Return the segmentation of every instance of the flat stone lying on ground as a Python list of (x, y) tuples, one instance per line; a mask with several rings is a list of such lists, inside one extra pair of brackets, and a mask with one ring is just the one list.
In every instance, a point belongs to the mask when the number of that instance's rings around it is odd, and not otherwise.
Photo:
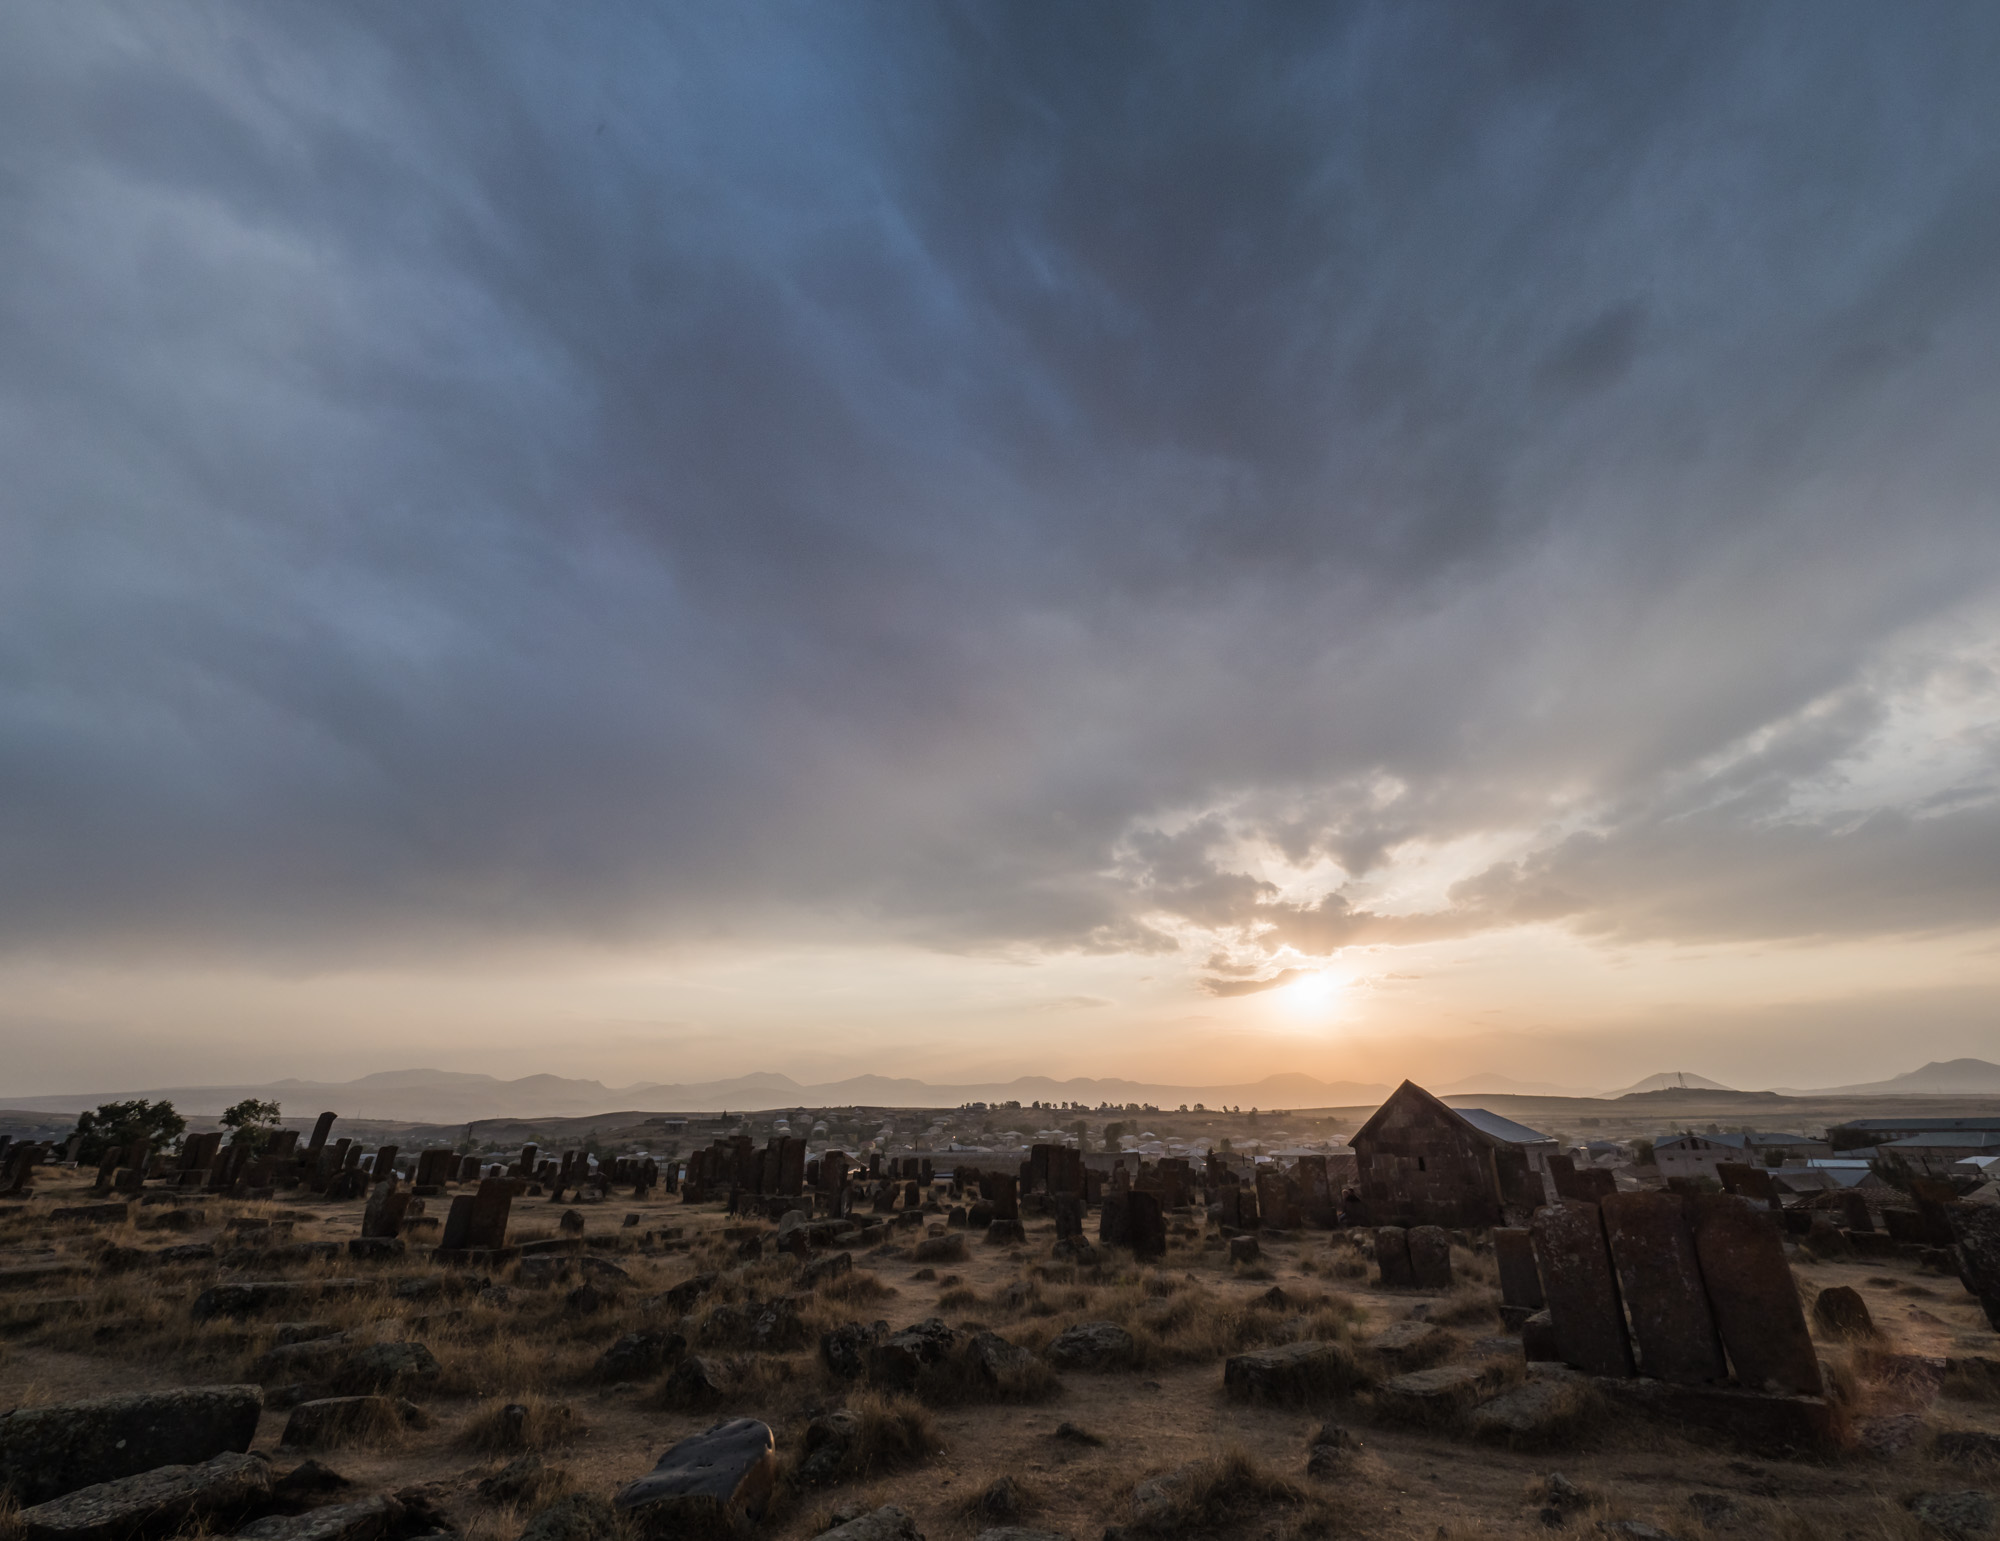
[(1457, 1337), (1445, 1329), (1418, 1318), (1392, 1323), (1367, 1341), (1366, 1349), (1402, 1372), (1426, 1368), (1449, 1356), (1459, 1346)]
[(649, 1474), (625, 1485), (614, 1497), (614, 1507), (644, 1534), (663, 1538), (726, 1533), (745, 1527), (760, 1517), (772, 1491), (776, 1469), (775, 1443), (770, 1427), (755, 1419), (741, 1418), (718, 1424), (667, 1449)]
[(32, 1506), (80, 1488), (170, 1465), (195, 1466), (223, 1453), (248, 1451), (263, 1407), (263, 1394), (256, 1386), (228, 1385), (110, 1396), (15, 1410), (0, 1417), (0, 1486), (12, 1486), (19, 1501)]
[(560, 1497), (536, 1513), (522, 1530), (518, 1541), (611, 1541), (620, 1531), (618, 1516), (612, 1503), (595, 1494), (575, 1493)]
[(212, 1528), (217, 1520), (226, 1522), (269, 1496), (271, 1485), (269, 1466), (262, 1458), (245, 1453), (228, 1452), (196, 1465), (175, 1464), (84, 1487), (19, 1512), (19, 1534), (27, 1541), (137, 1541), (174, 1532), (193, 1520)]
[(1343, 1344), (1310, 1340), (1247, 1352), (1224, 1361), (1224, 1393), (1237, 1400), (1298, 1404), (1319, 1401), (1366, 1384), (1368, 1377)]
[(378, 1395), (354, 1395), (304, 1401), (290, 1413), (281, 1444), (298, 1449), (328, 1448), (399, 1428), (420, 1427), (425, 1420), (420, 1408), (405, 1399)]
[(237, 1541), (377, 1541), (391, 1531), (403, 1517), (403, 1506), (387, 1496), (377, 1496), (346, 1504), (322, 1507), (297, 1515), (272, 1515), (256, 1521), (236, 1532)]
[(1551, 1444), (1574, 1431), (1590, 1399), (1588, 1380), (1573, 1372), (1537, 1375), (1474, 1408), (1469, 1425), (1475, 1437), (1516, 1448), (1531, 1448)]
[(894, 1505), (885, 1505), (873, 1511), (823, 1532), (817, 1541), (925, 1541), (917, 1529), (914, 1520), (906, 1511)]
[(1477, 1403), (1492, 1381), (1490, 1369), (1477, 1364), (1440, 1365), (1396, 1376), (1375, 1388), (1375, 1409), (1384, 1416), (1410, 1422), (1437, 1425), (1448, 1422)]
[(1925, 1529), (1956, 1541), (1967, 1541), (1991, 1534), (2000, 1516), (1993, 1495), (1977, 1490), (1917, 1494), (1911, 1498), (1908, 1505), (1912, 1513)]
[(1050, 1341), (1044, 1354), (1051, 1364), (1064, 1369), (1102, 1370), (1129, 1362), (1136, 1346), (1131, 1334), (1115, 1323), (1100, 1321), (1075, 1324)]

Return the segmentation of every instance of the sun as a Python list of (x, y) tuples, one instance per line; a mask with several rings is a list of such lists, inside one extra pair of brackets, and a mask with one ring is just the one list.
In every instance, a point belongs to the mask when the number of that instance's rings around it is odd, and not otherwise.
[(1299, 1009), (1319, 1008), (1330, 1004), (1339, 991), (1340, 981), (1334, 974), (1323, 971), (1306, 972), (1278, 992), (1290, 1006)]

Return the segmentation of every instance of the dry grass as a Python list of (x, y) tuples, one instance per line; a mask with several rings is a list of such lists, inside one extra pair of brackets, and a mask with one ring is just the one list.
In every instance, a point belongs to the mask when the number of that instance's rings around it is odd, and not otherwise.
[(1499, 1320), (1499, 1299), (1497, 1293), (1486, 1285), (1474, 1282), (1462, 1282), (1435, 1304), (1424, 1319), (1441, 1326), (1458, 1326), (1495, 1323)]
[[(1325, 1497), (1274, 1471), (1241, 1446), (1232, 1444), (1216, 1454), (1137, 1484), (1133, 1492), (1133, 1530), (1154, 1537), (1212, 1536), (1257, 1526), (1261, 1533), (1281, 1537), (1326, 1535), (1335, 1529), (1339, 1514)], [(1283, 1510), (1283, 1524), (1273, 1529), (1269, 1511)]]
[(488, 1454), (533, 1452), (542, 1453), (568, 1446), (586, 1432), (582, 1421), (568, 1404), (554, 1402), (531, 1392), (517, 1401), (494, 1398), (475, 1410), (459, 1433), (457, 1442), (467, 1448)]

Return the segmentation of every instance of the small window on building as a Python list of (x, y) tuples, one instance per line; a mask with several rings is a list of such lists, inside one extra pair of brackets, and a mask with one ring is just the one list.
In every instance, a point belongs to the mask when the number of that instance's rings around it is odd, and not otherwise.
[(1427, 1170), (1426, 1165), (1426, 1158), (1419, 1156), (1417, 1160), (1417, 1167), (1420, 1173)]

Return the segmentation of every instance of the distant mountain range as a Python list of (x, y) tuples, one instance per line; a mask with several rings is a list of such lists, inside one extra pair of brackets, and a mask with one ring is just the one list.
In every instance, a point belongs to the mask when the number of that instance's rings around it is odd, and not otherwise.
[[(1391, 1088), (1379, 1083), (1325, 1081), (1295, 1072), (1232, 1085), (1179, 1086), (1122, 1079), (1022, 1077), (1010, 1081), (945, 1084), (872, 1075), (808, 1085), (775, 1071), (701, 1083), (645, 1083), (612, 1089), (597, 1081), (542, 1074), (507, 1080), (476, 1073), (415, 1069), (380, 1072), (342, 1083), (289, 1079), (266, 1083), (94, 1091), (13, 1098), (0, 1091), (0, 1106), (26, 1113), (68, 1114), (131, 1097), (165, 1098), (189, 1116), (212, 1116), (245, 1097), (279, 1101), (290, 1119), (330, 1109), (348, 1118), (452, 1124), (495, 1118), (587, 1117), (624, 1110), (705, 1112), (802, 1106), (947, 1107), (969, 1102), (1148, 1103), (1168, 1109), (1184, 1103), (1287, 1109), (1366, 1106), (1380, 1102)], [(1680, 1089), (1750, 1097), (1694, 1072), (1660, 1072), (1622, 1090), (1592, 1092), (1487, 1073), (1458, 1079), (1434, 1090), (1459, 1102), (1483, 1095), (1669, 1099)], [(1964, 1058), (1932, 1064), (1889, 1080), (1821, 1089), (1776, 1088), (1785, 1095), (2000, 1095), (2000, 1065)]]
[(579, 1117), (640, 1108), (659, 1111), (753, 1110), (797, 1106), (954, 1106), (967, 1102), (1141, 1102), (1169, 1108), (1199, 1102), (1268, 1109), (1362, 1105), (1381, 1101), (1391, 1088), (1378, 1083), (1326, 1082), (1299, 1073), (1279, 1074), (1252, 1083), (1191, 1087), (1117, 1079), (1022, 1077), (1011, 1081), (949, 1085), (871, 1075), (808, 1086), (780, 1073), (763, 1073), (704, 1083), (649, 1083), (609, 1089), (600, 1082), (542, 1074), (509, 1081), (477, 1073), (417, 1069), (380, 1072), (346, 1082), (320, 1082), (291, 1079), (253, 1085), (173, 1087), (21, 1097), (0, 1094), (0, 1105), (23, 1111), (73, 1114), (109, 1101), (141, 1097), (170, 1100), (183, 1114), (212, 1115), (247, 1097), (279, 1101), (289, 1118), (330, 1109), (347, 1117), (451, 1123), (503, 1117)]

